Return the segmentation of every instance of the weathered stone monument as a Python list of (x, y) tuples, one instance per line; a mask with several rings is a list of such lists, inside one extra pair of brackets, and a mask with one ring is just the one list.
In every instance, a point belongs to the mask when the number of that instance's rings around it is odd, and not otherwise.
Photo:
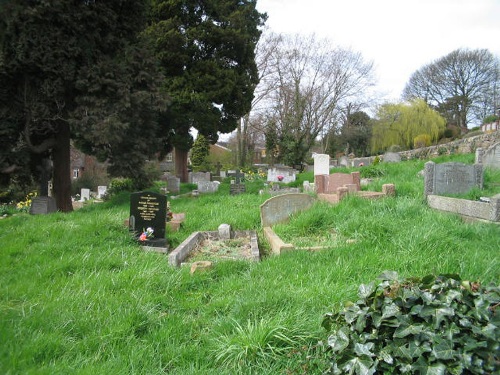
[(210, 172), (190, 172), (189, 175), (189, 182), (195, 184), (199, 184), (197, 183), (201, 182), (211, 181), (211, 176)]
[(52, 163), (50, 159), (44, 158), (38, 168), (40, 175), (39, 179), (40, 181), (39, 187), (38, 196), (32, 199), (30, 208), (29, 213), (34, 215), (37, 214), (46, 214), (58, 211), (55, 199), (49, 195), (49, 187), (50, 181), (52, 174)]
[(168, 192), (173, 193), (179, 193), (180, 191), (180, 178), (177, 177), (172, 175), (170, 175), (166, 177), (167, 188)]
[(88, 200), (90, 200), (90, 189), (86, 188), (83, 188), (81, 189), (80, 202), (84, 202)]
[(431, 161), (425, 163), (424, 176), (424, 195), (459, 194), (466, 193), (475, 187), (482, 189), (483, 185), (483, 169), (481, 164), (467, 165), (463, 163), (451, 162), (437, 164)]
[[(138, 240), (142, 245), (156, 247), (166, 247), (166, 240), (165, 236), (166, 226), (166, 215), (167, 203), (166, 196), (153, 192), (144, 191), (132, 193), (130, 197), (130, 208), (129, 229), (134, 232)], [(147, 235), (141, 239), (141, 235), (148, 232), (148, 228), (152, 229), (151, 235)]]
[(234, 177), (234, 180), (231, 180), (230, 189), (230, 195), (237, 195), (246, 192), (246, 188), (244, 182), (242, 182), (242, 178), (244, 178), (244, 174), (239, 170), (232, 172), (228, 172), (228, 176), (230, 177)]
[(101, 199), (106, 195), (107, 191), (107, 186), (98, 186), (97, 197), (97, 198)]
[(196, 185), (198, 185), (198, 189), (199, 193), (213, 193), (217, 192), (220, 184), (220, 182), (216, 181), (201, 181)]
[(476, 163), (482, 164), (486, 168), (500, 169), (500, 142), (495, 144), (489, 148), (485, 151), (481, 148), (476, 149)]
[(275, 196), (265, 201), (260, 207), (261, 219), (261, 223), (263, 227), (268, 227), (281, 222), (288, 220), (291, 215), (297, 212), (302, 211), (311, 207), (315, 200), (315, 198), (307, 194), (297, 193), (291, 193)]
[(393, 152), (386, 152), (383, 157), (383, 161), (385, 162), (389, 162), (396, 163), (401, 162), (401, 157), (399, 153)]

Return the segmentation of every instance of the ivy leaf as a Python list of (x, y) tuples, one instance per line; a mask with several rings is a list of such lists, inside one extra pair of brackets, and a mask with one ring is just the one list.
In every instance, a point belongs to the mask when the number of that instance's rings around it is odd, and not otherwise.
[(372, 295), (372, 294), (375, 290), (376, 289), (374, 284), (372, 283), (368, 284), (361, 284), (358, 290), (358, 294), (359, 298), (367, 298)]
[(446, 373), (446, 366), (440, 362), (429, 365), (426, 359), (422, 357), (421, 356), (415, 364), (414, 367), (415, 370), (417, 370), (413, 372), (425, 375), (445, 375)]
[(374, 363), (372, 359), (363, 357), (364, 358), (357, 358), (357, 357), (350, 360), (343, 364), (342, 368), (345, 372), (349, 374), (364, 375), (373, 375), (376, 370), (373, 365)]
[(349, 344), (349, 332), (348, 328), (344, 326), (328, 338), (328, 344), (332, 349), (333, 352), (340, 352), (347, 348)]
[(395, 338), (403, 338), (408, 336), (409, 335), (415, 335), (420, 334), (423, 330), (423, 326), (421, 325), (413, 325), (403, 324), (396, 328), (394, 335)]
[(443, 339), (436, 337), (435, 341), (435, 345), (433, 347), (432, 351), (432, 355), (437, 359), (449, 360), (454, 359), (455, 355), (455, 351), (453, 347), (453, 341), (448, 341), (450, 340)]
[(369, 357), (373, 357), (376, 355), (375, 354), (371, 352), (372, 347), (373, 349), (374, 343), (370, 342), (366, 344), (355, 343), (354, 349), (355, 353), (359, 356), (365, 355)]

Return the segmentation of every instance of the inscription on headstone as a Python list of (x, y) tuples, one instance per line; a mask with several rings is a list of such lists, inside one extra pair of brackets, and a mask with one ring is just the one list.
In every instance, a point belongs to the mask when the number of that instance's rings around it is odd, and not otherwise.
[(483, 172), (481, 164), (467, 165), (462, 163), (452, 162), (437, 164), (431, 161), (425, 164), (425, 196), (429, 195), (452, 194), (461, 194), (466, 193), (475, 187), (482, 189), (483, 185)]
[(167, 204), (165, 195), (146, 191), (141, 192), (132, 193), (130, 197), (130, 229), (138, 236), (149, 228), (153, 228), (153, 235), (152, 239), (145, 241), (147, 245), (154, 246), (165, 246), (166, 210)]

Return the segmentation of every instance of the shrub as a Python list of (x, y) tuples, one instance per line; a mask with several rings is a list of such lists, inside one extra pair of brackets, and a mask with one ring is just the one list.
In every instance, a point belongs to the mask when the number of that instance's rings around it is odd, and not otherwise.
[(414, 148), (420, 148), (427, 147), (431, 145), (431, 138), (429, 134), (420, 134), (414, 138)]
[(483, 287), (478, 283), (463, 281), (456, 275), (427, 276), (421, 279), (400, 280), (397, 273), (388, 271), (381, 275), (378, 285), (373, 283), (359, 286), (359, 300), (338, 313), (327, 314), (322, 324), (329, 332), (334, 325), (334, 330), (328, 339), (328, 344), (333, 354), (330, 372), (334, 374), (463, 374), (491, 374), (498, 369), (500, 358), (500, 315), (497, 310), (500, 302), (500, 286)]
[(130, 192), (134, 190), (134, 185), (132, 179), (128, 178), (113, 178), (110, 182), (109, 187), (107, 190), (107, 195), (110, 197), (115, 195), (120, 192), (126, 191)]

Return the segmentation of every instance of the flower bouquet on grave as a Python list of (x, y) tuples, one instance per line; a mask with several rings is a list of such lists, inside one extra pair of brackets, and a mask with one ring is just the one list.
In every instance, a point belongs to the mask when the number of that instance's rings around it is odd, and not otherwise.
[(281, 181), (279, 182), (283, 181), (284, 177), (283, 175), (278, 175), (277, 177), (278, 181)]
[(153, 235), (154, 231), (153, 228), (149, 227), (145, 230), (143, 230), (143, 231), (139, 237), (139, 241), (146, 241), (153, 238), (155, 236)]

